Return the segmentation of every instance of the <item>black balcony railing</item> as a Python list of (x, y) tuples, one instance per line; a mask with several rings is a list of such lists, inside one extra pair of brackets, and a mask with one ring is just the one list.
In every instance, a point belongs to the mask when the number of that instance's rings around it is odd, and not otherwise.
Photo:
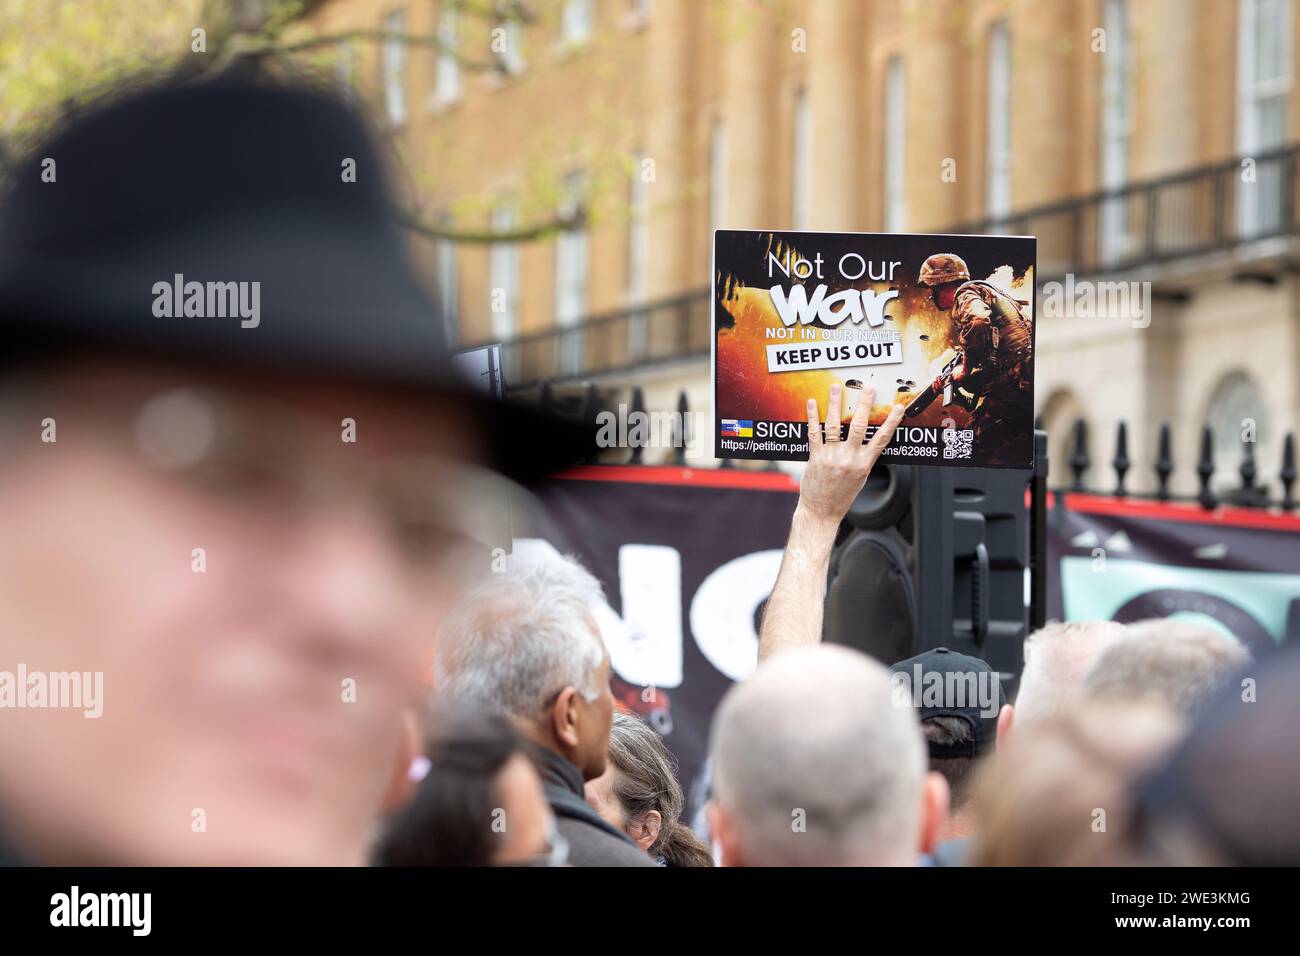
[[(1040, 282), (1071, 273), (1078, 277), (1121, 272), (1232, 249), (1247, 243), (1293, 234), (1300, 225), (1297, 213), (1300, 144), (1231, 160), (1027, 210), (1005, 217), (958, 225), (943, 232), (973, 234), (1033, 235), (1039, 239), (1037, 278)], [(508, 388), (597, 376), (658, 363), (709, 354), (710, 290), (703, 290), (520, 337), (503, 344), (503, 367)]]
[(1001, 218), (992, 218), (955, 227), (953, 233), (1032, 235), (1039, 239), (1037, 279), (1051, 279), (1068, 273), (1083, 276), (1122, 271), (1220, 251), (1249, 242), (1290, 234), (1297, 229), (1297, 160), (1300, 144), (1189, 170), (1180, 173), (1035, 208)]
[(708, 353), (710, 332), (709, 295), (706, 289), (612, 313), (591, 317), (570, 326), (558, 326), (502, 343), (502, 369), (508, 389), (529, 387), (544, 381), (558, 381), (592, 377)]

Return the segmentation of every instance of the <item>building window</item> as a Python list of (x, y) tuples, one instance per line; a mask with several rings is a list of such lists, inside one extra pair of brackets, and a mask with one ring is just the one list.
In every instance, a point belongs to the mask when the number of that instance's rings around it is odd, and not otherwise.
[[(1288, 100), (1291, 83), (1291, 31), (1292, 13), (1290, 0), (1238, 0), (1238, 68), (1237, 133), (1239, 154), (1252, 158), (1284, 145), (1287, 135)], [(1239, 228), (1243, 236), (1268, 234), (1280, 228), (1283, 171), (1281, 159), (1257, 160), (1254, 181), (1242, 180), (1238, 208)]]
[(458, 314), (459, 310), (459, 289), (455, 243), (447, 239), (438, 239), (436, 246), (437, 288), (439, 308), (449, 348), (456, 348), (459, 343)]
[(459, 98), (461, 90), (459, 30), (458, 16), (455, 0), (441, 0), (438, 13), (434, 105), (439, 106), (453, 102)]
[(811, 206), (812, 126), (811, 103), (806, 89), (800, 88), (795, 95), (792, 126), (793, 153), (792, 158), (792, 185), (791, 224), (794, 229), (805, 229), (809, 227)]
[[(1132, 83), (1127, 0), (1106, 0), (1103, 15), (1106, 45), (1102, 58), (1102, 93), (1100, 135), (1100, 184), (1103, 191), (1120, 190), (1126, 185), (1128, 177), (1128, 157), (1132, 125)], [(1103, 199), (1101, 207), (1100, 251), (1103, 264), (1122, 260), (1128, 251), (1128, 217), (1125, 197)]]
[(565, 178), (564, 195), (558, 211), (562, 220), (577, 220), (575, 227), (565, 229), (559, 234), (556, 247), (556, 325), (561, 331), (559, 353), (559, 372), (563, 375), (576, 375), (581, 369), (583, 353), (582, 333), (580, 324), (587, 311), (588, 241), (586, 225), (581, 221), (585, 203), (585, 176), (581, 173), (574, 173)]
[(708, 203), (710, 238), (711, 243), (713, 231), (723, 226), (726, 212), (726, 175), (727, 159), (725, 135), (722, 122), (716, 119), (710, 129), (709, 146)]
[(885, 73), (884, 103), (884, 229), (889, 232), (901, 232), (906, 226), (905, 190), (906, 134), (907, 123), (906, 100), (906, 82), (902, 57), (894, 56), (888, 62)]
[(387, 35), (383, 41), (381, 57), (385, 111), (392, 124), (401, 124), (406, 118), (405, 90), (404, 86), (405, 44), (401, 36), (405, 31), (405, 13), (398, 9), (384, 19), (384, 31)]
[(1011, 210), (1011, 36), (1009, 27), (1005, 21), (996, 21), (988, 30), (986, 128), (987, 132), (986, 163), (986, 215), (995, 220), (1007, 216)]
[[(498, 342), (509, 342), (517, 336), (519, 329), (518, 309), (520, 276), (518, 243), (511, 241), (497, 241), (491, 245), (489, 253), (489, 301), (491, 338)], [(491, 224), (493, 232), (499, 234), (508, 233), (516, 227), (514, 204), (504, 200), (492, 211)], [(517, 348), (505, 348), (503, 352), (504, 373), (507, 381), (519, 381), (519, 352)]]
[(563, 42), (567, 45), (581, 45), (589, 40), (592, 32), (593, 6), (592, 0), (565, 0), (562, 12), (561, 34)]
[(1253, 438), (1256, 450), (1267, 445), (1268, 430), (1263, 397), (1249, 376), (1237, 370), (1224, 376), (1213, 391), (1206, 415), (1206, 423), (1212, 429), (1216, 488), (1237, 487), (1240, 482), (1237, 470), (1243, 458), (1243, 444), (1247, 438)]

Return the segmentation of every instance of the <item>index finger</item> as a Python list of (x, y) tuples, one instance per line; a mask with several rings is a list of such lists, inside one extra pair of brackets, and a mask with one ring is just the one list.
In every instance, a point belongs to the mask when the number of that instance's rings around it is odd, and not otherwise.
[(821, 424), (818, 413), (817, 399), (809, 398), (806, 404), (806, 409), (808, 421), (808, 439), (810, 451), (815, 446), (821, 446), (823, 442), (821, 430)]

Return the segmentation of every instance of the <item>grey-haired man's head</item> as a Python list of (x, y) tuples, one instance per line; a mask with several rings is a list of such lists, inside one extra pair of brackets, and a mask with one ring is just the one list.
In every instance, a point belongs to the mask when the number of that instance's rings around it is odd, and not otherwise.
[(529, 561), (512, 559), (510, 570), (492, 576), (470, 594), (451, 612), (440, 633), (435, 653), (435, 679), (438, 698), (458, 707), (500, 715), (512, 721), (528, 738), (573, 762), (588, 780), (604, 772), (613, 702), (609, 684), (610, 661), (592, 613), (602, 600), (601, 584), (574, 559), (552, 555)]

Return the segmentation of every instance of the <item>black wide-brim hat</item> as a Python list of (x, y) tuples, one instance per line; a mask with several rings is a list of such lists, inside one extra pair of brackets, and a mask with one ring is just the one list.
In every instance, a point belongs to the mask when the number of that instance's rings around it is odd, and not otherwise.
[[(226, 78), (155, 86), (79, 116), (17, 166), (0, 210), (0, 372), (83, 354), (151, 358), (246, 374), (366, 386), (421, 395), (472, 417), (500, 472), (526, 482), (583, 459), (594, 451), (595, 424), (550, 415), (529, 404), (494, 401), (459, 375), (448, 352), (443, 318), (415, 276), (383, 165), (361, 118), (345, 101), (324, 91)], [(258, 326), (245, 328), (238, 316), (160, 317), (154, 313), (157, 283), (174, 285), (179, 274), (183, 282), (260, 283)]]

